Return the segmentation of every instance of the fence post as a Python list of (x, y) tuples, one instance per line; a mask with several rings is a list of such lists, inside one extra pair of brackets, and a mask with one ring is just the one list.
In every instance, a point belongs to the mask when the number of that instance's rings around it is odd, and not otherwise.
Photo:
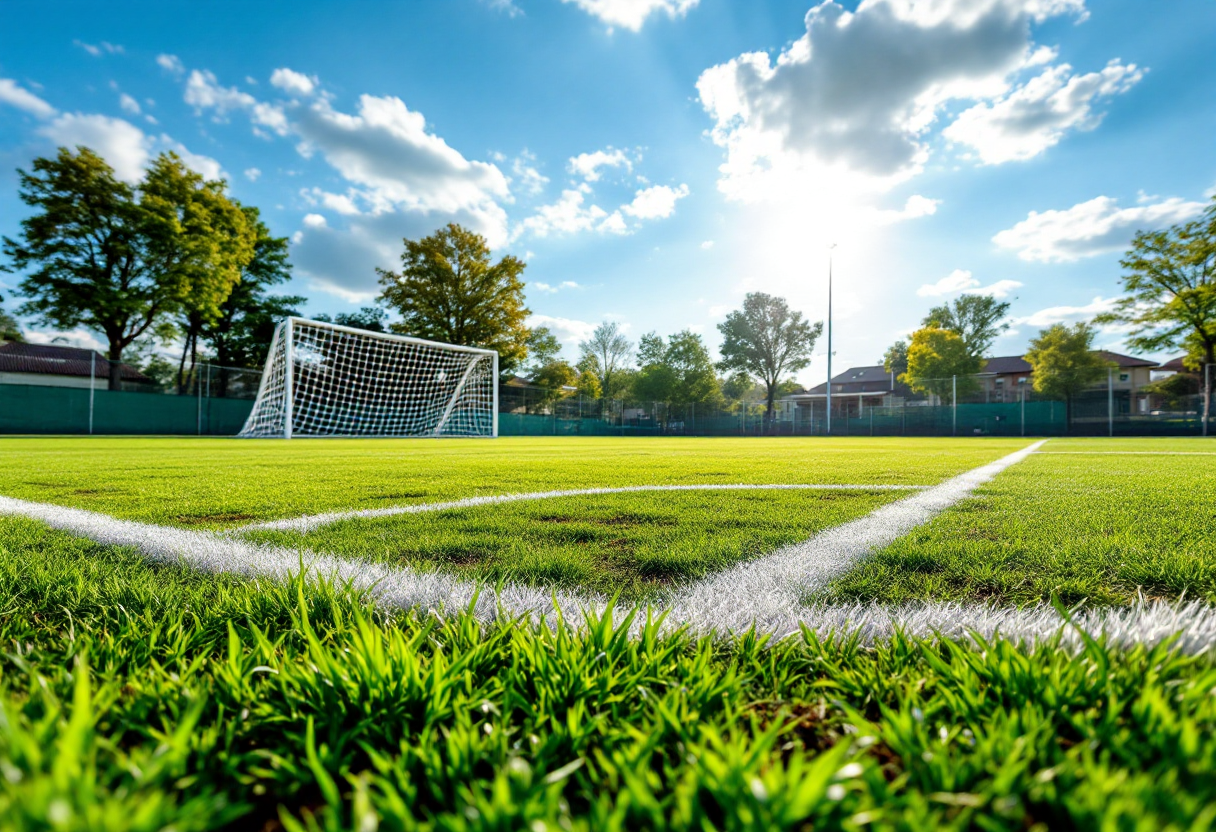
[(196, 431), (197, 435), (202, 435), (202, 385), (198, 378), (198, 369), (196, 365), (194, 369), (194, 382), (196, 386), (197, 414), (197, 422)]
[(1025, 384), (1024, 382), (1020, 384), (1021, 402), (1020, 411), (1021, 409), (1021, 436), (1025, 437)]
[(1113, 437), (1113, 368), (1108, 368), (1108, 436)]
[(952, 436), (957, 436), (957, 377), (955, 374), (952, 378)]
[(90, 383), (89, 404), (88, 431), (89, 435), (93, 435), (94, 411), (95, 381), (95, 367), (96, 351), (92, 349), (90, 364)]
[(874, 408), (872, 407), (870, 411), (870, 436), (873, 437), (874, 435)]

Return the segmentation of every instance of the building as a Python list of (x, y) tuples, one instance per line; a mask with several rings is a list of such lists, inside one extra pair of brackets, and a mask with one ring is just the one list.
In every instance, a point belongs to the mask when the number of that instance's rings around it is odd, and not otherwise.
[[(13, 384), (83, 388), (88, 389), (92, 375), (94, 389), (106, 389), (109, 383), (110, 361), (93, 350), (56, 345), (33, 344), (16, 342), (0, 342), (0, 384)], [(124, 363), (119, 363), (122, 383), (151, 387), (155, 382), (136, 369)]]
[[(900, 406), (906, 404), (927, 404), (926, 397), (913, 391), (906, 385), (896, 379), (894, 374), (886, 372), (882, 365), (852, 367), (831, 379), (833, 414), (861, 417), (868, 408), (884, 406)], [(827, 395), (827, 384), (823, 383), (803, 392), (789, 395), (779, 400), (777, 418), (784, 421), (808, 422), (812, 408), (819, 418), (823, 416)]]
[[(912, 390), (878, 365), (851, 367), (831, 379), (832, 416), (863, 417), (867, 409), (877, 407), (932, 404), (931, 397)], [(964, 399), (960, 394), (960, 402), (1009, 403), (1019, 401), (1023, 393), (1030, 395), (1033, 372), (1031, 365), (1021, 355), (989, 358), (978, 376), (980, 391)], [(1150, 408), (1150, 395), (1140, 392), (1151, 380), (1151, 373), (1158, 368), (1155, 362), (1102, 350), (1097, 353), (1105, 360), (1115, 365), (1111, 375), (1094, 386), (1094, 391), (1106, 391), (1109, 383), (1122, 413), (1148, 413)], [(812, 408), (818, 419), (823, 417), (828, 387), (825, 382), (805, 392), (782, 397), (778, 418), (787, 421), (808, 422)]]

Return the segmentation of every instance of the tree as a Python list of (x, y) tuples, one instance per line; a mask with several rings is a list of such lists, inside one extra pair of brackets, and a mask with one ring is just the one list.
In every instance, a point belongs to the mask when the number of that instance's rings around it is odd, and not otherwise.
[(205, 273), (227, 254), (226, 228), (213, 228), (193, 198), (182, 200), (180, 159), (164, 153), (138, 188), (118, 180), (109, 164), (88, 148), (78, 147), (75, 152), (61, 147), (54, 158), (35, 158), (31, 172), (19, 170), (19, 197), (35, 212), (22, 221), (19, 239), (3, 238), (3, 250), (10, 260), (1, 268), (12, 272), (29, 270), (19, 286), (27, 301), (19, 310), (54, 328), (71, 329), (81, 326), (101, 332), (108, 343), (111, 390), (120, 387), (122, 353), (137, 339), (152, 332), (189, 295), (210, 279)]
[[(1124, 323), (1132, 327), (1128, 343), (1134, 348), (1150, 352), (1186, 346), (1193, 367), (1216, 363), (1216, 198), (1200, 218), (1163, 230), (1137, 233), (1121, 264), (1125, 271), (1121, 281), (1127, 295), (1119, 300), (1112, 311), (1096, 317), (1096, 323)], [(1210, 374), (1203, 371), (1203, 426), (1206, 435), (1211, 414), (1212, 391)]]
[(822, 332), (822, 322), (811, 324), (798, 312), (791, 310), (784, 299), (761, 293), (750, 293), (745, 296), (742, 310), (731, 312), (718, 327), (723, 337), (719, 367), (724, 371), (743, 371), (759, 379), (766, 387), (766, 419), (771, 422), (779, 384), (785, 375), (794, 373), (809, 366), (815, 343)]
[(591, 358), (596, 359), (595, 371), (599, 379), (604, 397), (613, 398), (623, 391), (621, 372), (630, 363), (633, 347), (616, 322), (605, 321), (596, 327), (589, 339), (580, 343), (581, 362)]
[(305, 303), (306, 298), (299, 296), (278, 296), (266, 294), (269, 288), (286, 282), (291, 277), (287, 237), (273, 237), (266, 225), (261, 221), (258, 209), (250, 206), (241, 206), (254, 238), (253, 255), (242, 268), (240, 279), (221, 305), (218, 318), (204, 326), (200, 337), (212, 348), (219, 367), (218, 380), (218, 395), (226, 397), (231, 379), (231, 367), (259, 367), (264, 364), (276, 325), (285, 318), (299, 315), (298, 307)]
[(1161, 398), (1165, 410), (1184, 410), (1187, 399), (1200, 393), (1202, 389), (1201, 382), (1197, 376), (1189, 373), (1174, 373), (1168, 377), (1144, 386), (1142, 392)]
[[(199, 342), (205, 328), (215, 323), (222, 315), (222, 306), (242, 276), (242, 272), (254, 256), (258, 229), (251, 224), (251, 216), (226, 194), (227, 184), (221, 180), (210, 181), (188, 168), (174, 153), (160, 155), (153, 164), (140, 187), (141, 205), (161, 223), (162, 233), (156, 236), (157, 245), (165, 246), (165, 260), (180, 255), (179, 269), (174, 277), (177, 290), (175, 301), (176, 325), (183, 339), (183, 350), (178, 369), (177, 387), (183, 393), (197, 363)], [(185, 371), (187, 356), (190, 362), (190, 374)]]
[(575, 370), (567, 361), (553, 360), (541, 367), (533, 376), (531, 381), (539, 387), (542, 392), (542, 402), (547, 405), (551, 404), (567, 394), (566, 387), (573, 387), (577, 381), (577, 374)]
[(908, 366), (908, 345), (905, 340), (899, 339), (890, 346), (884, 354), (882, 363), (885, 371), (897, 377), (907, 372)]
[(526, 342), (530, 371), (533, 375), (547, 365), (558, 359), (562, 348), (558, 340), (547, 327), (536, 327), (529, 332)]
[(930, 393), (953, 404), (955, 393), (963, 395), (973, 392), (979, 387), (974, 375), (983, 367), (983, 360), (972, 354), (959, 334), (951, 330), (930, 326), (916, 331), (913, 335), (907, 352), (908, 368), (899, 379), (916, 391)]
[[(0, 341), (22, 342), (24, 339), (20, 326), (17, 320), (2, 309), (0, 309)], [(4, 300), (0, 295), (0, 303)]]
[(706, 404), (719, 405), (723, 399), (710, 355), (700, 335), (689, 330), (684, 330), (669, 337), (666, 341), (655, 333), (644, 335), (639, 343), (639, 362), (641, 366), (633, 384), (635, 396), (644, 401), (661, 401), (670, 405)]
[(755, 389), (756, 384), (753, 378), (744, 371), (735, 371), (726, 380), (722, 381), (720, 385), (723, 393), (726, 398), (733, 401), (741, 400), (750, 394)]
[(387, 313), (382, 307), (374, 306), (363, 307), (356, 312), (344, 313), (339, 313), (332, 317), (325, 314), (316, 315), (315, 320), (334, 323), (340, 325), (375, 332), (384, 333), (388, 331), (387, 318)]
[(1072, 327), (1058, 323), (1045, 330), (1041, 330), (1037, 338), (1033, 339), (1024, 358), (1032, 367), (1033, 388), (1038, 393), (1066, 401), (1066, 420), (1069, 425), (1072, 420), (1072, 401), (1076, 395), (1100, 380), (1111, 365), (1091, 348), (1096, 332), (1087, 323), (1079, 323)]
[(985, 295), (961, 295), (951, 304), (945, 304), (932, 308), (921, 324), (925, 327), (936, 327), (954, 332), (961, 337), (969, 354), (976, 358), (985, 358), (994, 340), (1010, 326), (1005, 319), (1011, 303), (998, 301), (993, 297)]
[(389, 326), (393, 332), (454, 344), (494, 349), (500, 356), (500, 372), (507, 373), (519, 365), (526, 356), (528, 330), (524, 321), (530, 313), (524, 303), (524, 285), (520, 278), (527, 265), (510, 254), (491, 264), (491, 252), (484, 237), (452, 223), (417, 242), (405, 238), (401, 273), (377, 269), (382, 287), (381, 301), (401, 314), (403, 321)]
[(577, 384), (577, 393), (580, 397), (589, 399), (596, 400), (602, 397), (602, 389), (597, 375), (592, 370), (581, 370), (578, 375)]

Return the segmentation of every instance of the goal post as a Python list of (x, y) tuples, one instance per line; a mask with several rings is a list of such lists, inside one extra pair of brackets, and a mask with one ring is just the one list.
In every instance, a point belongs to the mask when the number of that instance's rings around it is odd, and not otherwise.
[(453, 345), (410, 337), (370, 331), (292, 316), (276, 325), (256, 400), (239, 437), (496, 437), (498, 433), (498, 354), (493, 350)]

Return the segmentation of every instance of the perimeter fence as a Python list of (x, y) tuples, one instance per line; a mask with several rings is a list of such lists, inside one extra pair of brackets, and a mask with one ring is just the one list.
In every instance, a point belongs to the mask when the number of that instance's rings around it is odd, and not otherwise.
[(107, 377), (47, 376), (37, 379), (38, 383), (0, 383), (0, 434), (191, 435), (231, 436), (238, 433), (252, 409), (262, 371), (199, 363), (179, 380), (175, 374), (142, 382), (124, 380), (118, 390), (110, 390)]
[[(898, 389), (853, 390), (847, 384), (832, 393), (830, 429), (825, 393), (803, 393), (779, 399), (770, 420), (763, 401), (747, 400), (718, 405), (562, 396), (534, 387), (500, 386), (499, 434), (503, 436), (819, 436), (845, 436), (1202, 436), (1202, 395), (1163, 395), (1112, 374), (1107, 384), (1087, 389), (1068, 402), (1041, 397), (1028, 384), (998, 385), (992, 377), (958, 377), (923, 385), (929, 392)], [(57, 385), (0, 383), (0, 434), (115, 434), (232, 436), (239, 432), (251, 410), (262, 371), (201, 363), (178, 384), (175, 373), (152, 383), (124, 383), (121, 390), (108, 390), (105, 378), (60, 380)], [(1216, 433), (1215, 420), (1208, 433)]]

